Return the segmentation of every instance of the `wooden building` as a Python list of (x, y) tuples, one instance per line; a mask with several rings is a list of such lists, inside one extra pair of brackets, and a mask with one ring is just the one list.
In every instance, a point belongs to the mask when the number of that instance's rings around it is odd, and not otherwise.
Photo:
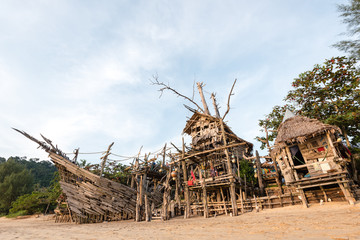
[(286, 185), (295, 187), (300, 194), (303, 204), (308, 206), (308, 202), (313, 202), (337, 200), (346, 200), (350, 203), (355, 202), (356, 194), (354, 190), (356, 186), (352, 180), (351, 155), (349, 151), (342, 143), (339, 137), (340, 129), (336, 126), (325, 124), (315, 119), (310, 119), (303, 116), (291, 116), (283, 121), (279, 126), (274, 148), (271, 153), (272, 157), (277, 161), (285, 180)]
[(230, 128), (223, 122), (222, 118), (214, 117), (210, 115), (195, 111), (191, 118), (188, 120), (183, 132), (191, 136), (191, 144), (190, 148), (185, 150), (184, 144), (183, 149), (171, 164), (177, 169), (182, 169), (182, 176), (180, 180), (184, 189), (185, 200), (186, 204), (185, 216), (187, 217), (193, 214), (202, 213), (206, 218), (211, 214), (227, 214), (238, 215), (238, 208), (242, 209), (246, 195), (249, 191), (250, 184), (240, 177), (240, 168), (239, 161), (244, 157), (250, 157), (252, 154), (253, 144), (240, 138), (234, 134)]

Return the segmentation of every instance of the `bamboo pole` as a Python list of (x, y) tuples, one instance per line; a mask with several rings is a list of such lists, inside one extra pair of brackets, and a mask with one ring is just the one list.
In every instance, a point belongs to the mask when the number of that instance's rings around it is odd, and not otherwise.
[[(186, 204), (184, 218), (189, 218), (190, 216), (190, 203), (189, 192), (188, 179), (186, 165), (185, 160), (182, 160), (181, 163), (183, 172), (184, 182), (185, 187), (184, 196)], [(182, 138), (182, 158), (184, 158), (185, 150), (184, 138)]]
[(257, 174), (258, 180), (260, 191), (261, 196), (265, 195), (264, 194), (264, 186), (262, 174), (261, 164), (259, 155), (257, 149), (256, 152), (256, 157), (255, 161), (257, 170)]
[[(236, 199), (235, 187), (234, 178), (231, 178), (230, 181), (230, 194), (232, 206), (233, 216), (237, 216), (238, 215)], [(227, 148), (224, 149), (227, 161), (228, 174), (232, 174), (232, 169), (229, 155), (228, 150)], [(220, 119), (221, 128), (223, 141), (224, 146), (226, 147), (227, 145), (225, 133), (224, 124), (222, 119)]]
[(202, 176), (201, 169), (199, 168), (198, 167), (198, 171), (201, 184), (202, 190), (203, 204), (204, 214), (204, 218), (208, 218), (209, 212), (208, 208), (207, 195), (205, 183), (204, 178)]
[(204, 113), (208, 115), (210, 115), (210, 113), (206, 102), (204, 96), (202, 88), (203, 84), (199, 82), (197, 82), (197, 85), (200, 97), (204, 107)]
[(111, 147), (113, 146), (114, 142), (112, 142), (108, 147), (108, 148), (104, 156), (99, 159), (102, 159), (103, 160), (101, 164), (101, 168), (100, 177), (102, 177), (103, 172), (107, 158), (110, 154)]
[(226, 216), (227, 215), (228, 215), (226, 203), (223, 191), (222, 187), (220, 188), (222, 199), (223, 199), (223, 203)]
[(215, 112), (216, 118), (220, 118), (220, 115), (218, 107), (216, 101), (215, 94), (213, 93), (212, 92), (211, 97), (213, 104)]

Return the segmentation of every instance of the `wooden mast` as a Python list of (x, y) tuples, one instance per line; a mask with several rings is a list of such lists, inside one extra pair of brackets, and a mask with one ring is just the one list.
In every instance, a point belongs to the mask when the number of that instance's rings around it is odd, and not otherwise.
[(218, 107), (216, 101), (215, 94), (213, 93), (212, 92), (211, 97), (213, 104), (215, 112), (216, 118), (220, 118), (220, 115)]
[(210, 115), (210, 113), (206, 102), (204, 96), (202, 88), (203, 84), (204, 83), (197, 82), (197, 85), (200, 97), (204, 107), (204, 113), (208, 115)]
[[(233, 215), (236, 216), (238, 215), (236, 199), (235, 186), (234, 178), (232, 177), (230, 180), (230, 195), (232, 207)], [(231, 174), (232, 176), (232, 169), (229, 155), (228, 150), (226, 147), (224, 150), (226, 156), (227, 162), (228, 173), (229, 175)], [(226, 138), (225, 134), (225, 130), (223, 121), (220, 117), (221, 132), (222, 130), (223, 145), (226, 146), (227, 146)]]

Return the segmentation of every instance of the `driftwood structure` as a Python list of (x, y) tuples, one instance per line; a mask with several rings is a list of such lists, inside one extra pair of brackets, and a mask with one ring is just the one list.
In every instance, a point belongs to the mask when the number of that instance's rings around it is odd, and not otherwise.
[(325, 124), (317, 120), (308, 118), (303, 116), (290, 116), (289, 118), (285, 118), (278, 128), (278, 134), (275, 143), (274, 148), (271, 153), (272, 157), (277, 161), (285, 180), (286, 185), (293, 187), (300, 193), (303, 204), (307, 207), (309, 202), (314, 202), (344, 199), (353, 204), (356, 197), (356, 190), (357, 186), (353, 182), (351, 158), (351, 154), (347, 148), (342, 144), (341, 139), (337, 137), (341, 130), (336, 126)]
[[(149, 178), (145, 174), (151, 175), (148, 170), (144, 171), (138, 164), (133, 171), (140, 177), (132, 179), (137, 182), (137, 187), (133, 188), (117, 182), (108, 179), (81, 168), (68, 158), (61, 150), (54, 146), (50, 140), (42, 136), (45, 142), (39, 141), (25, 132), (14, 129), (38, 144), (43, 149), (48, 153), (51, 160), (58, 169), (60, 177), (60, 184), (63, 194), (59, 203), (65, 205), (65, 209), (60, 207), (57, 210), (58, 215), (57, 219), (60, 223), (65, 220), (78, 223), (93, 223), (105, 221), (114, 221), (133, 218), (140, 219), (146, 215), (149, 220), (149, 211), (141, 211), (139, 201), (145, 201), (145, 206), (161, 206), (162, 194), (154, 185), (151, 189)], [(111, 147), (110, 145), (108, 150), (103, 157), (103, 165)]]
[[(211, 97), (216, 116), (211, 115), (204, 96), (202, 82), (197, 84), (203, 108), (192, 99), (156, 79), (153, 83), (162, 87), (159, 91), (169, 90), (191, 102), (197, 109), (186, 106), (192, 113), (182, 132), (191, 137), (191, 143), (186, 145), (183, 138), (181, 148), (172, 144), (178, 153), (167, 152), (166, 144), (159, 154), (150, 157), (150, 153), (140, 158), (141, 149), (128, 169), (131, 174), (131, 183), (126, 185), (103, 177), (103, 171), (113, 143), (109, 147), (102, 157), (101, 170), (99, 175), (78, 167), (75, 160), (71, 160), (48, 139), (42, 136), (45, 142), (36, 139), (22, 131), (16, 130), (36, 143), (45, 150), (60, 172), (60, 183), (63, 193), (59, 199), (56, 222), (69, 221), (79, 223), (93, 223), (105, 221), (113, 221), (132, 218), (136, 221), (150, 221), (155, 218), (166, 220), (176, 215), (182, 215), (186, 218), (196, 215), (203, 215), (205, 218), (222, 214), (234, 216), (248, 211), (299, 204), (307, 206), (309, 202), (345, 200), (352, 204), (358, 196), (356, 192), (357, 187), (353, 180), (356, 175), (351, 155), (338, 139), (339, 128), (335, 126), (324, 124), (316, 120), (300, 116), (285, 117), (279, 128), (274, 147), (270, 147), (267, 130), (265, 127), (266, 138), (265, 143), (270, 152), (269, 156), (260, 157), (257, 151), (253, 154), (253, 144), (237, 136), (223, 120), (230, 111), (230, 100), (236, 80), (232, 86), (227, 103), (227, 109), (221, 118), (214, 93)], [(75, 159), (79, 153), (79, 149), (75, 149)], [(282, 175), (286, 186), (282, 186)], [(247, 180), (247, 172), (251, 175)]]
[[(235, 216), (242, 213), (256, 209), (279, 207), (301, 203), (293, 189), (287, 188), (287, 192), (279, 191), (267, 191), (264, 179), (259, 155), (252, 156), (253, 144), (237, 136), (223, 120), (230, 110), (229, 104), (236, 79), (228, 97), (227, 109), (223, 117), (220, 117), (214, 93), (211, 96), (216, 116), (211, 115), (203, 95), (203, 83), (197, 83), (198, 88), (203, 107), (196, 104), (198, 111), (186, 106), (193, 114), (187, 122), (183, 132), (191, 137), (190, 146), (186, 146), (183, 139), (182, 148), (176, 147), (178, 153), (172, 155), (168, 177), (171, 186), (164, 193), (163, 220), (168, 219), (170, 215), (183, 214), (185, 218), (200, 214), (206, 218), (210, 216), (223, 214)], [(255, 163), (258, 174), (258, 183), (246, 179), (246, 174), (241, 174), (242, 168), (240, 163), (245, 161), (250, 170)], [(156, 81), (155, 84), (163, 86), (162, 90), (167, 89), (188, 100), (188, 98), (162, 83)], [(165, 204), (173, 202), (177, 210)], [(272, 179), (280, 176), (276, 172)], [(268, 174), (267, 180), (272, 177)]]
[(245, 200), (247, 191), (246, 187), (251, 185), (240, 177), (240, 171), (239, 160), (243, 159), (243, 156), (251, 156), (253, 145), (250, 143), (236, 136), (226, 124), (219, 118), (197, 112), (195, 112), (192, 117), (188, 120), (183, 132), (191, 136), (192, 140), (190, 149), (178, 154), (175, 161), (171, 162), (172, 165), (176, 165), (178, 169), (182, 168), (182, 176), (181, 180), (184, 186), (185, 192), (186, 211), (185, 212), (187, 217), (191, 213), (202, 212), (206, 218), (211, 214), (219, 213), (238, 215), (239, 205)]

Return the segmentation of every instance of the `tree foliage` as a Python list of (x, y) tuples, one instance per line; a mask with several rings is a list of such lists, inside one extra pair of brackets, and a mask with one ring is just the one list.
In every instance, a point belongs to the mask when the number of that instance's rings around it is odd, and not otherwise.
[(360, 72), (355, 68), (356, 60), (344, 57), (337, 57), (325, 61), (323, 65), (317, 65), (311, 70), (300, 74), (292, 83), (293, 88), (284, 99), (291, 103), (293, 103), (300, 114), (311, 118), (315, 118), (329, 124), (338, 125), (341, 129), (343, 134), (348, 142), (347, 135), (351, 136), (354, 144), (358, 143), (356, 138), (359, 134), (360, 118)]
[(338, 6), (338, 9), (341, 14), (340, 16), (343, 18), (343, 22), (347, 25), (348, 30), (347, 35), (353, 38), (347, 40), (343, 40), (333, 45), (341, 51), (349, 52), (350, 56), (355, 58), (360, 59), (360, 42), (359, 38), (360, 28), (360, 0), (351, 0), (348, 5), (342, 4)]
[[(121, 163), (118, 163), (114, 161), (107, 161), (104, 167), (103, 174), (104, 177), (113, 181), (119, 182), (126, 185), (128, 184), (128, 180), (131, 175), (131, 174), (127, 169), (128, 166)], [(91, 164), (86, 161), (86, 160), (82, 159), (81, 161), (80, 159), (79, 167), (83, 168), (97, 175), (99, 175), (101, 171), (101, 167), (100, 164)]]
[(18, 212), (22, 212), (22, 214), (28, 214), (43, 213), (47, 210), (49, 211), (55, 209), (57, 203), (56, 201), (60, 194), (61, 194), (61, 190), (59, 182), (59, 177), (58, 172), (55, 172), (50, 187), (41, 189), (34, 191), (30, 194), (26, 194), (21, 196), (14, 201), (11, 205), (10, 214), (13, 214)]
[(30, 193), (33, 188), (33, 177), (30, 171), (23, 166), (12, 159), (7, 161), (0, 164), (0, 212), (3, 213), (8, 213), (12, 202), (16, 200), (16, 198), (24, 194)]
[[(269, 141), (273, 141), (278, 133), (272, 132), (278, 128), (283, 118), (286, 108), (298, 114), (319, 120), (326, 123), (339, 126), (349, 147), (350, 145), (350, 139), (353, 146), (357, 146), (360, 142), (360, 73), (356, 67), (356, 62), (354, 58), (336, 57), (325, 61), (322, 65), (315, 65), (313, 69), (300, 74), (299, 77), (294, 79), (292, 83), (293, 89), (289, 91), (285, 99), (289, 104), (281, 107), (276, 105), (270, 114), (266, 115), (265, 119), (259, 120), (259, 126), (270, 130), (268, 137)], [(265, 149), (265, 137), (258, 137), (258, 140), (262, 142), (261, 148)]]

